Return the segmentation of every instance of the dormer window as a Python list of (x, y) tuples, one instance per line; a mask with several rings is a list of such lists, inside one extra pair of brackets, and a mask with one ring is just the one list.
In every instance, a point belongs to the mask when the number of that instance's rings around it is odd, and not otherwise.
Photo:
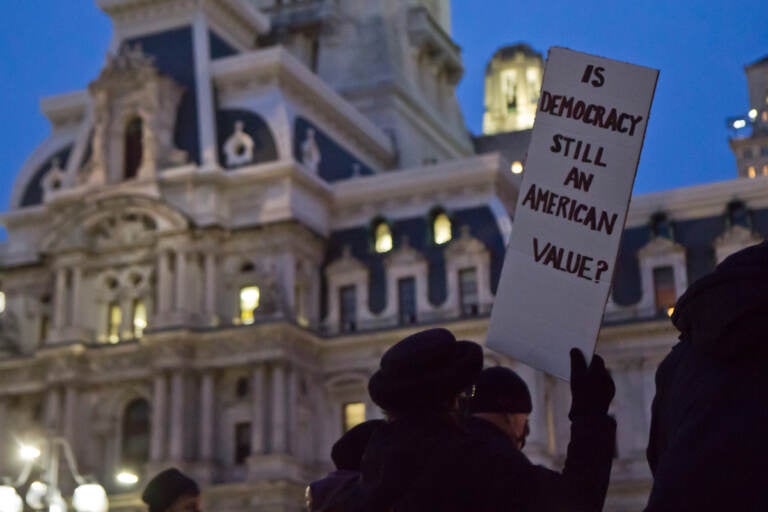
[(384, 220), (379, 220), (374, 223), (374, 248), (377, 253), (386, 253), (392, 250), (393, 244), (391, 231), (389, 226)]
[(123, 179), (126, 180), (136, 178), (143, 159), (143, 121), (139, 116), (135, 116), (128, 121), (125, 128), (124, 139), (124, 166)]
[(449, 242), (452, 238), (452, 227), (451, 222), (447, 214), (443, 211), (438, 211), (433, 214), (432, 225), (433, 242), (437, 245), (441, 245)]

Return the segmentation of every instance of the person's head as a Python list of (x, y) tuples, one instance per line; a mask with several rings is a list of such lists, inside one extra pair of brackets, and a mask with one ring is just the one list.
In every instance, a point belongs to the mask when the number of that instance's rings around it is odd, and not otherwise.
[(337, 469), (342, 470), (360, 471), (361, 462), (367, 446), (370, 439), (376, 430), (386, 423), (384, 420), (369, 420), (357, 425), (345, 433), (333, 446), (331, 452), (331, 458)]
[(490, 421), (504, 432), (515, 444), (520, 450), (525, 445), (525, 441), (528, 434), (528, 417), (532, 410), (531, 395), (525, 382), (512, 369), (498, 366), (484, 369), (475, 383), (474, 393), (469, 402), (469, 410), (471, 414)]
[(200, 512), (200, 491), (196, 482), (182, 473), (177, 468), (169, 468), (156, 475), (147, 485), (142, 495), (142, 501), (147, 504), (150, 512)]
[(455, 409), (457, 396), (474, 381), (481, 371), (483, 359), (482, 350), (478, 344), (468, 341), (457, 341), (452, 333), (445, 329), (437, 328), (418, 332), (405, 338), (387, 350), (381, 358), (380, 367), (369, 380), (368, 389), (372, 400), (393, 418), (427, 412), (447, 412)]

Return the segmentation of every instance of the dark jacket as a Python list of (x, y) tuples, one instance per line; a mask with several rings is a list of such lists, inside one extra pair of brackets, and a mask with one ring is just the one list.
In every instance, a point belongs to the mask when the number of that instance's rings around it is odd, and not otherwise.
[(331, 505), (335, 496), (343, 491), (347, 487), (355, 483), (361, 477), (358, 471), (338, 469), (326, 475), (324, 478), (311, 482), (307, 489), (307, 503), (310, 512), (325, 510), (330, 512), (334, 509)]
[(464, 427), (449, 417), (436, 414), (396, 421), (379, 430), (371, 441), (363, 461), (363, 479), (356, 495), (347, 494), (347, 501), (338, 509), (346, 511), (444, 512), (541, 511), (601, 511), (608, 483), (615, 437), (615, 422), (607, 416), (574, 419), (572, 426), (572, 438), (563, 474), (533, 465), (494, 425), (479, 419), (470, 420)]
[(681, 331), (680, 341), (658, 368), (647, 457), (655, 480), (646, 510), (650, 512), (662, 511), (713, 510), (768, 511), (768, 338), (768, 247), (765, 243), (740, 252), (721, 263), (714, 272), (693, 284), (679, 300), (673, 316), (674, 325)]

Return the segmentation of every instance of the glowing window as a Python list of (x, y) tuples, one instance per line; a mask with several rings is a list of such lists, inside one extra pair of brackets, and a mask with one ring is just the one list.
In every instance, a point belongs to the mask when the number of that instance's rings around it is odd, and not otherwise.
[(658, 311), (663, 311), (668, 314), (669, 309), (674, 307), (676, 300), (676, 293), (673, 267), (668, 266), (658, 267), (653, 269), (653, 282), (656, 307)]
[(0, 291), (0, 314), (4, 312), (6, 308), (6, 296), (4, 292)]
[(433, 227), (434, 243), (440, 245), (446, 243), (452, 239), (452, 230), (451, 221), (445, 213), (440, 213), (435, 216), (433, 223)]
[(147, 327), (147, 312), (145, 303), (140, 298), (133, 301), (133, 318), (132, 322), (133, 328), (133, 336), (137, 339), (142, 337), (144, 329)]
[(344, 403), (342, 410), (342, 428), (344, 433), (345, 433), (357, 425), (365, 421), (366, 409), (364, 402), (352, 402), (350, 403)]
[(115, 343), (119, 342), (119, 332), (122, 319), (122, 315), (119, 304), (116, 302), (112, 302), (108, 305), (107, 318), (107, 338), (110, 343)]
[(259, 307), (260, 291), (257, 286), (247, 286), (240, 289), (240, 319), (241, 323), (246, 325), (254, 323), (254, 311)]
[(748, 169), (748, 177), (751, 178), (755, 178), (756, 176), (756, 170), (754, 166), (749, 166)]
[(389, 252), (392, 248), (392, 237), (390, 229), (386, 223), (382, 221), (377, 224), (375, 228), (375, 248), (376, 252), (381, 253)]

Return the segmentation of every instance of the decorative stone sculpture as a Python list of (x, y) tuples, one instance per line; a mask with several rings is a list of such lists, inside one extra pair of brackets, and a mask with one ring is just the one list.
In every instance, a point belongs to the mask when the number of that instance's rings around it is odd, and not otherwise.
[(315, 130), (309, 127), (306, 132), (306, 137), (301, 146), (302, 163), (315, 173), (319, 170), (319, 165), (322, 159), (320, 151), (315, 138)]
[(251, 136), (244, 132), (244, 123), (241, 121), (236, 121), (233, 134), (226, 140), (223, 148), (226, 160), (226, 167), (236, 167), (252, 163), (253, 159), (253, 154), (254, 142)]

